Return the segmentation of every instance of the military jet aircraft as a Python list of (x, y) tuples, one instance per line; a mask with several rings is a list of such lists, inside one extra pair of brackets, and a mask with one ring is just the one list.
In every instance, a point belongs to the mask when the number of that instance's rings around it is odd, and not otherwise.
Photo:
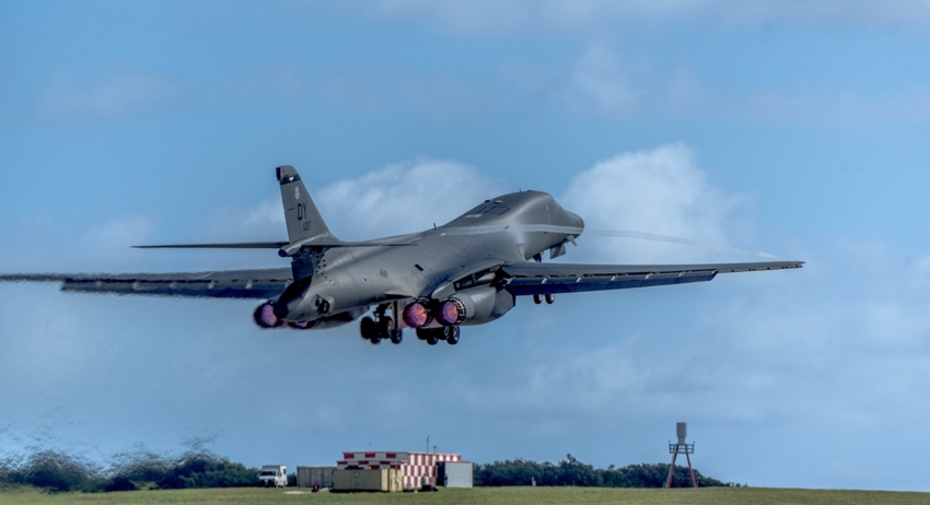
[(288, 241), (138, 246), (145, 248), (274, 248), (282, 258), (291, 258), (290, 268), (161, 274), (24, 274), (0, 275), (0, 281), (60, 281), (62, 291), (188, 297), (265, 299), (254, 311), (253, 320), (262, 328), (323, 329), (343, 325), (360, 318), (360, 335), (375, 345), (385, 338), (398, 345), (402, 341), (404, 328), (414, 329), (418, 338), (433, 346), (442, 339), (453, 346), (460, 341), (460, 327), (489, 323), (513, 309), (518, 297), (530, 296), (536, 304), (553, 303), (555, 294), (632, 288), (709, 281), (721, 273), (800, 268), (804, 262), (794, 261), (677, 265), (591, 265), (541, 262), (546, 251), (550, 260), (562, 256), (584, 229), (583, 218), (561, 207), (551, 195), (537, 191), (521, 191), (486, 200), (447, 224), (417, 233), (361, 242), (344, 242), (332, 235), (295, 169), (287, 165), (275, 169), (282, 196)]

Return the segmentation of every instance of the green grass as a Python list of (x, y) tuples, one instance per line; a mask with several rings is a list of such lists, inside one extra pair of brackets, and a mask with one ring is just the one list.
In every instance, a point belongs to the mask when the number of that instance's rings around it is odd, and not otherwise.
[(298, 504), (309, 503), (321, 505), (336, 504), (454, 504), (480, 504), (495, 505), (546, 504), (677, 505), (681, 504), (734, 505), (768, 504), (775, 505), (889, 505), (930, 504), (930, 493), (915, 493), (872, 491), (819, 490), (755, 488), (715, 488), (662, 490), (658, 489), (637, 489), (512, 487), (508, 488), (479, 488), (467, 490), (444, 490), (434, 493), (373, 494), (361, 493), (350, 494), (310, 493), (306, 489), (290, 488), (290, 492), (300, 491), (304, 494), (288, 494), (284, 491), (253, 488), (143, 491), (112, 493), (74, 493), (48, 494), (29, 488), (8, 489), (0, 492), (0, 504), (68, 504), (72, 503), (187, 504)]

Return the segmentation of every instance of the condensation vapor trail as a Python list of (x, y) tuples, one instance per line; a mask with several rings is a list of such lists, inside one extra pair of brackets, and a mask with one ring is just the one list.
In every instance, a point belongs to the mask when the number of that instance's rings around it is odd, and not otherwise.
[(736, 253), (770, 259), (778, 259), (778, 256), (764, 252), (726, 246), (705, 243), (693, 240), (650, 233), (625, 230), (607, 230), (585, 229), (584, 234), (591, 236), (626, 238), (634, 238), (655, 241), (673, 243), (698, 247), (718, 251)]

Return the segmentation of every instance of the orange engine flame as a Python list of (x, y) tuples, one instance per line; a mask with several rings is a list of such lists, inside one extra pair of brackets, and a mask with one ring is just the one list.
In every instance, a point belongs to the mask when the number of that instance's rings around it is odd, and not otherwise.
[(425, 326), (430, 322), (429, 311), (422, 302), (415, 302), (406, 306), (403, 312), (403, 319), (407, 326), (413, 328), (419, 328)]

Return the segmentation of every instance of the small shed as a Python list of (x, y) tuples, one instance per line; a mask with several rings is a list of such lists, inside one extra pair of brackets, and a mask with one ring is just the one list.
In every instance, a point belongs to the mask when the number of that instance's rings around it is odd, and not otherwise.
[(319, 488), (333, 488), (333, 471), (337, 468), (334, 466), (297, 466), (297, 486), (312, 488), (316, 486)]
[(457, 462), (447, 461), (438, 463), (438, 467), (437, 484), (449, 488), (473, 488), (473, 464), (470, 462)]

